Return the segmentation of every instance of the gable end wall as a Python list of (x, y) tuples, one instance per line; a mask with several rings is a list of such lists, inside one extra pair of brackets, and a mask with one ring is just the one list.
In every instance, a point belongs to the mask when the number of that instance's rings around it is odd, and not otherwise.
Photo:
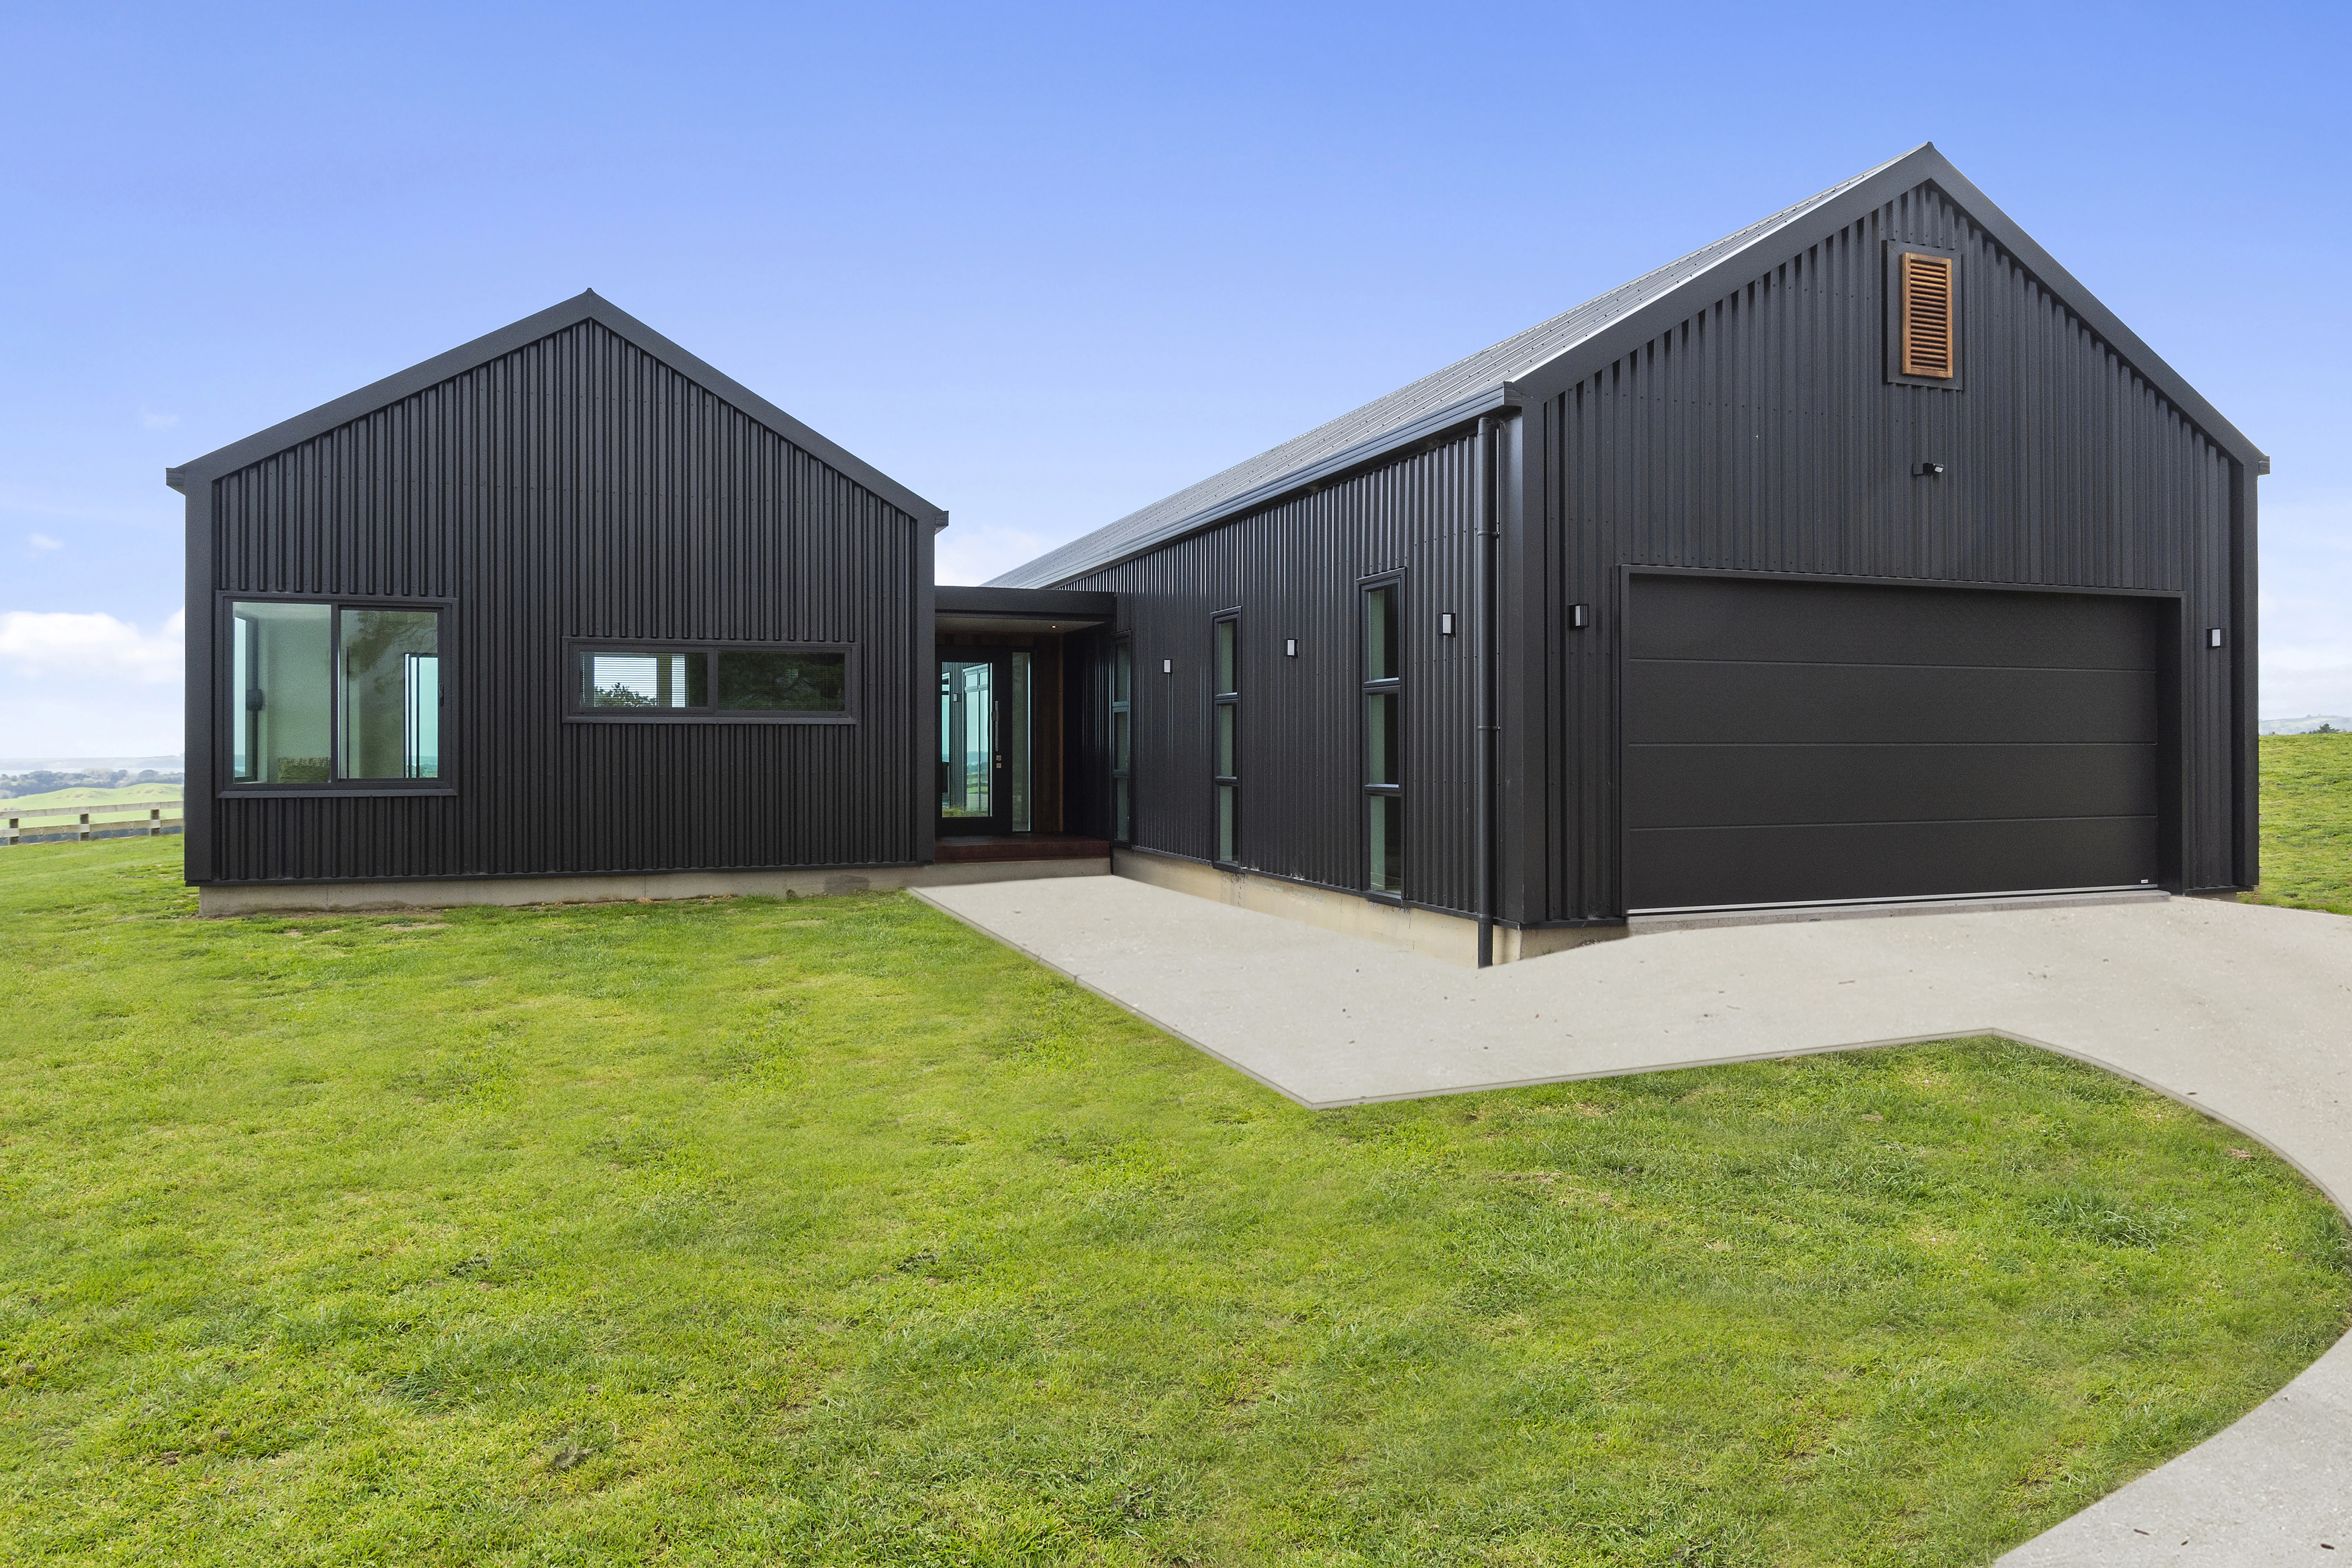
[[(2179, 865), (2187, 887), (2225, 886), (2249, 871), (2243, 702), (2252, 684), (2251, 571), (2232, 544), (2233, 505), (2251, 531), (2251, 479), (1934, 186), (1920, 185), (1574, 384), (1543, 390), (1529, 409), (1525, 477), (1538, 521), (1519, 550), (1528, 660), (1505, 674), (1524, 681), (1504, 702), (1540, 736), (1542, 794), (1514, 803), (1514, 837), (1530, 876), (1527, 905), (1555, 920), (1621, 915), (1619, 749), (1624, 568), (1652, 566), (1836, 575), (1885, 580), (2144, 591), (2182, 595), (2184, 633), (2231, 626), (2228, 655), (2182, 648)], [(1964, 390), (1888, 385), (1884, 372), (1885, 240), (1945, 247), (1961, 256)], [(1567, 605), (1592, 605), (1589, 630), (1567, 629)], [(1921, 461), (1946, 464), (1942, 479), (1912, 477)]]
[[(214, 798), (192, 772), (191, 879), (225, 883), (895, 864), (928, 858), (929, 843), (908, 795), (919, 768), (917, 637), (928, 636), (930, 524), (885, 500), (596, 321), (583, 321), (212, 482), (191, 499), (191, 765), (210, 756), (227, 694), (211, 655), (223, 594), (452, 599), (446, 627), (445, 778), (454, 796)], [(567, 637), (854, 643), (858, 722), (849, 725), (563, 723)]]

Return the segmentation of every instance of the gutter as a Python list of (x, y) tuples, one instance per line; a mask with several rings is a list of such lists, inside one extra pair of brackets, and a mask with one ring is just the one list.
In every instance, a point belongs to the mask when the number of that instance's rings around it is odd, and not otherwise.
[(990, 587), (1049, 588), (1115, 567), (1304, 489), (1315, 489), (1334, 477), (1470, 423), (1497, 409), (1518, 410), (1523, 400), (1518, 384), (1506, 380), (1407, 422), (1182, 517), (1120, 547), (1116, 553), (1071, 570), (1058, 570), (1035, 584), (1012, 584), (994, 579)]

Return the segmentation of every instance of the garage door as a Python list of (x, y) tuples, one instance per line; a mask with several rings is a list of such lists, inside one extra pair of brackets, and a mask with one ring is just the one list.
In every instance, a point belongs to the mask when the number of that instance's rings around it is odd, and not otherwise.
[(1635, 911), (2132, 887), (2158, 878), (2157, 602), (2143, 599), (1669, 576), (1634, 577), (1630, 604), (1624, 722), (1625, 879), (1628, 906)]

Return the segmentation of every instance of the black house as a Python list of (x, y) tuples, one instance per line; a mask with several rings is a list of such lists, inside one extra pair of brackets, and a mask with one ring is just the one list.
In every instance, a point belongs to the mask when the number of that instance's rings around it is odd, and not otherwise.
[(2253, 882), (2253, 481), (2268, 460), (1930, 147), (1920, 148), (974, 589), (932, 588), (930, 539), (946, 514), (591, 294), (173, 471), (189, 512), (189, 873), (209, 909), (771, 890), (1113, 869), (1465, 959), (1516, 959), (1618, 931), (1644, 913), (2050, 892), (2235, 889)]

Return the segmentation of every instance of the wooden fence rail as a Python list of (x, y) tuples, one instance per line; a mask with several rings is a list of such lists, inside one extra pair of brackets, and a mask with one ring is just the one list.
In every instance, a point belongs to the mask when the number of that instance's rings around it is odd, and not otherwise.
[[(68, 837), (88, 841), (94, 835), (117, 836), (143, 827), (148, 836), (160, 836), (170, 826), (184, 827), (184, 803), (177, 801), (125, 803), (118, 805), (82, 804), (16, 809), (0, 801), (0, 845), (16, 845), (27, 836), (26, 823), (37, 842)], [(75, 820), (54, 825), (64, 831), (44, 832), (52, 825), (38, 818), (71, 818)], [(142, 809), (146, 814), (143, 819), (135, 815)]]

